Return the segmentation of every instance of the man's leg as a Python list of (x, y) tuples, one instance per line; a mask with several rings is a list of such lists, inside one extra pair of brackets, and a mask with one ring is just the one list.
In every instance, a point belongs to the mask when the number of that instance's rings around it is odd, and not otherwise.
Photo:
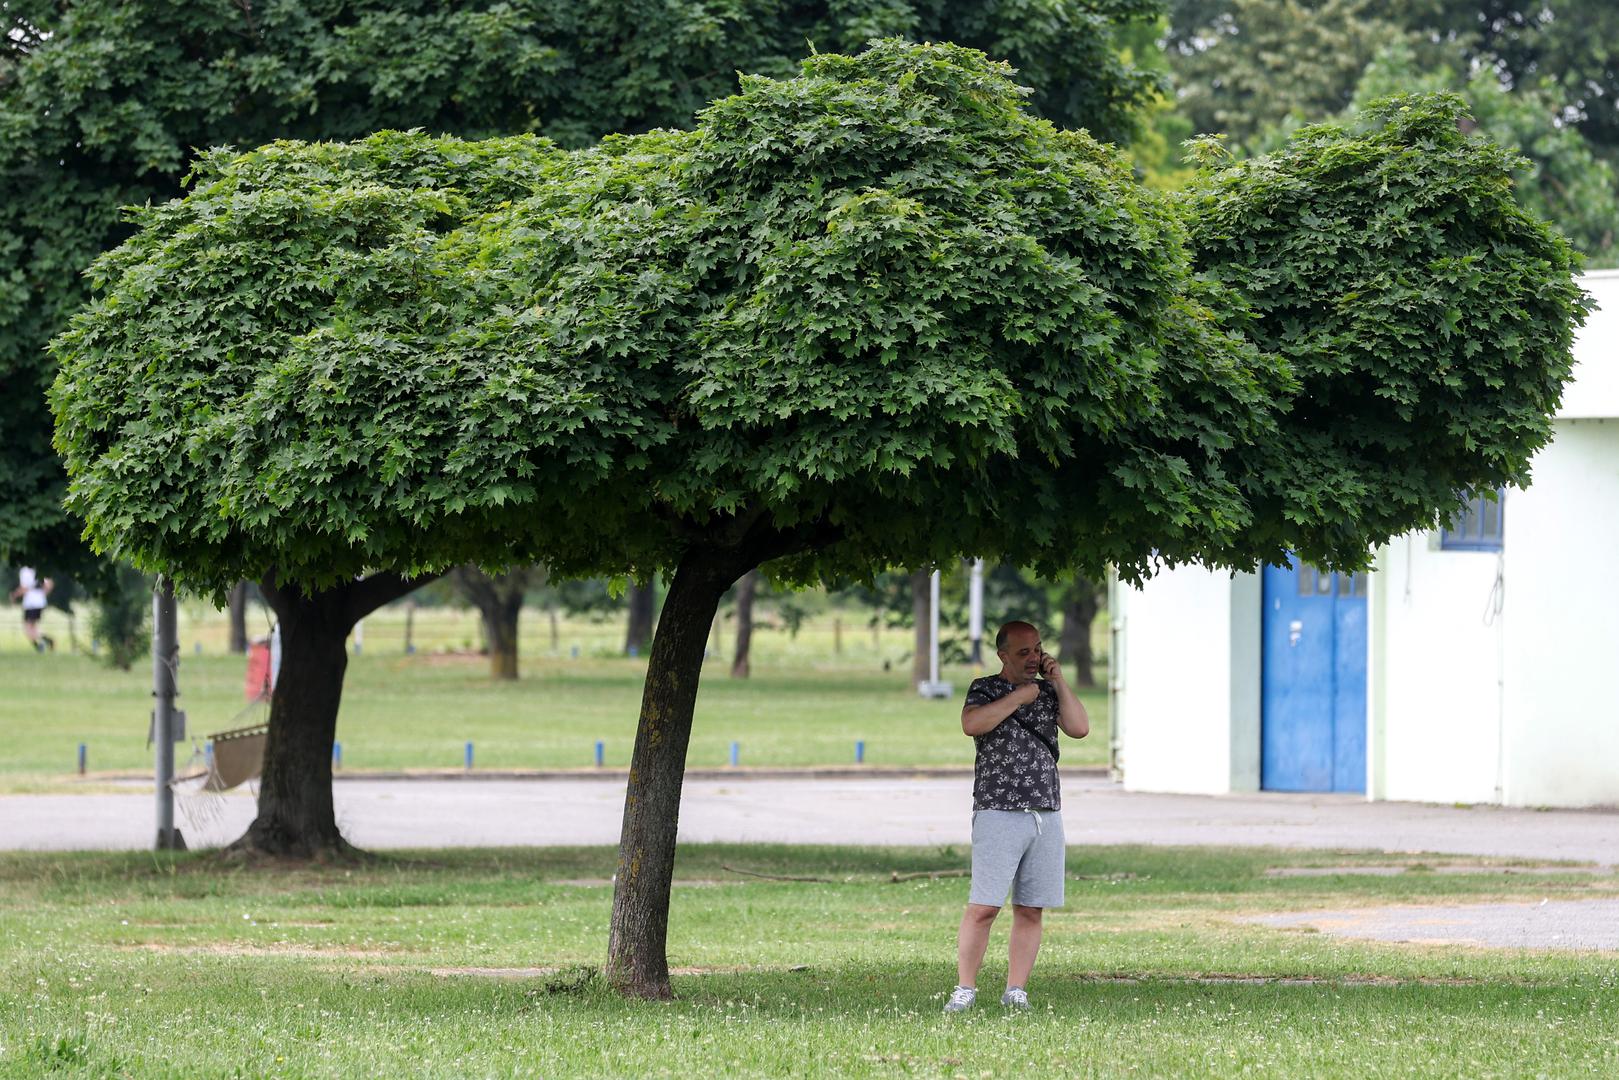
[(968, 903), (965, 909), (958, 933), (958, 986), (975, 987), (977, 976), (985, 954), (991, 927), (999, 912), (999, 907), (973, 903)]
[(1027, 985), (1041, 943), (1043, 908), (1013, 904), (1013, 922), (1010, 936), (1007, 986), (1023, 988)]

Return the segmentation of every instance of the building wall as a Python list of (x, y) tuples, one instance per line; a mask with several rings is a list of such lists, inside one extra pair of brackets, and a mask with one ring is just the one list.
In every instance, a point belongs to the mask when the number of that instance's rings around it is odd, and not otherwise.
[[(1410, 534), (1379, 552), (1370, 590), (1368, 796), (1399, 800), (1559, 806), (1619, 805), (1619, 561), (1610, 554), (1619, 535), (1619, 271), (1598, 271), (1581, 281), (1599, 305), (1577, 336), (1575, 373), (1559, 411), (1554, 442), (1534, 462), (1532, 487), (1507, 494), (1503, 552), (1439, 551), (1436, 533)], [(1183, 568), (1160, 575), (1142, 589), (1115, 590), (1114, 715), (1124, 785), (1130, 790), (1217, 793), (1258, 787), (1260, 598), (1257, 578)]]
[(1619, 270), (1591, 271), (1582, 276), (1581, 284), (1599, 306), (1587, 316), (1585, 325), (1577, 330), (1574, 350), (1576, 361), (1557, 416), (1566, 419), (1608, 419), (1619, 417)]
[(1526, 806), (1619, 805), (1619, 561), (1613, 554), (1619, 531), (1619, 420), (1558, 420), (1554, 443), (1535, 460), (1532, 487), (1510, 495), (1505, 523), (1505, 803)]
[(1140, 588), (1121, 586), (1115, 590), (1114, 617), (1117, 627), (1112, 685), (1114, 721), (1119, 724), (1120, 765), (1126, 790), (1215, 794), (1256, 788), (1258, 773), (1258, 588), (1256, 575), (1238, 575), (1184, 567), (1162, 573)]
[[(1496, 801), (1501, 739), (1501, 656), (1503, 619), (1494, 609), (1494, 589), (1499, 559), (1496, 552), (1439, 551), (1437, 534), (1415, 533), (1400, 538), (1378, 553), (1369, 619), (1370, 721), (1368, 795), (1397, 800), (1476, 803)], [(1508, 521), (1516, 510), (1515, 493), (1508, 502)]]

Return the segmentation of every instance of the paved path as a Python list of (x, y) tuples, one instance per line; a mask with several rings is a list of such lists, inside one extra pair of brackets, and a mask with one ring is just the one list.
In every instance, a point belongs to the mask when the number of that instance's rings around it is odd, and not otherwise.
[[(1353, 796), (1248, 795), (1215, 797), (1129, 793), (1092, 774), (1065, 777), (1065, 829), (1071, 845), (1135, 844), (1273, 846), (1483, 855), (1537, 860), (1578, 860), (1619, 867), (1619, 812), (1514, 810), (1368, 802)], [(872, 778), (751, 777), (687, 780), (679, 834), (683, 841), (760, 841), (915, 845), (966, 844), (969, 840), (970, 777)], [(339, 821), (347, 836), (362, 848), (585, 844), (616, 843), (620, 827), (624, 780), (619, 778), (496, 780), (339, 780), (334, 787)], [(0, 849), (141, 849), (150, 845), (154, 832), (151, 794), (0, 795)], [(214, 821), (187, 821), (188, 801), (181, 799), (180, 822), (192, 847), (215, 845), (238, 836), (252, 817), (252, 797), (236, 793), (217, 799)]]
[(1573, 901), (1544, 901), (1525, 903), (1489, 903), (1440, 906), (1409, 905), (1267, 915), (1242, 920), (1275, 927), (1311, 927), (1334, 935), (1389, 942), (1571, 950), (1619, 950), (1619, 899), (1594, 899)]

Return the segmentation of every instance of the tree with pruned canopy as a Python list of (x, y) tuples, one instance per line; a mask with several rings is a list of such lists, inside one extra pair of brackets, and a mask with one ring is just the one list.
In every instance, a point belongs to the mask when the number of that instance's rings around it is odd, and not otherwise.
[(428, 573), (471, 559), (493, 566), (540, 560), (562, 573), (670, 574), (650, 660), (625, 809), (607, 972), (626, 993), (667, 997), (666, 928), (681, 783), (705, 641), (722, 593), (762, 563), (784, 583), (849, 578), (971, 555), (1097, 576), (1109, 562), (1131, 579), (1189, 560), (1236, 568), (1298, 555), (1331, 566), (1364, 565), (1368, 546), (1455, 510), (1467, 488), (1526, 481), (1529, 456), (1547, 441), (1583, 302), (1568, 245), (1510, 201), (1511, 156), (1458, 130), (1454, 99), (1395, 100), (1358, 131), (1314, 127), (1267, 160), (1209, 164), (1195, 192), (1175, 201), (1142, 188), (1111, 147), (1031, 116), (1009, 69), (967, 49), (885, 41), (857, 56), (817, 55), (792, 79), (749, 78), (689, 131), (656, 131), (566, 153), (529, 138), (476, 144), (390, 133), (348, 146), (286, 144), (208, 160), (190, 197), (140, 214), (137, 236), (98, 264), (99, 296), (58, 342), (57, 437), (92, 541), (209, 590), (270, 563), (290, 595)]

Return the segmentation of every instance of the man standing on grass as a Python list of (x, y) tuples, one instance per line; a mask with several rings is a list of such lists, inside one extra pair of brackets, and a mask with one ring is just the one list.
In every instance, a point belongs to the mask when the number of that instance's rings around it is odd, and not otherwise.
[(1025, 987), (1040, 945), (1043, 909), (1064, 904), (1065, 854), (1058, 765), (1058, 730), (1079, 739), (1089, 733), (1088, 714), (1065, 680), (1058, 660), (1044, 653), (1038, 630), (1027, 622), (1013, 621), (1001, 627), (995, 640), (1001, 673), (973, 680), (961, 716), (962, 730), (976, 741), (972, 837), (972, 871), (970, 895), (958, 934), (958, 982), (944, 1008), (947, 1013), (964, 1012), (975, 1003), (977, 975), (985, 953), (991, 927), (1010, 891), (1013, 907), (1007, 985), (1001, 1004), (1018, 1008), (1030, 1007)]

